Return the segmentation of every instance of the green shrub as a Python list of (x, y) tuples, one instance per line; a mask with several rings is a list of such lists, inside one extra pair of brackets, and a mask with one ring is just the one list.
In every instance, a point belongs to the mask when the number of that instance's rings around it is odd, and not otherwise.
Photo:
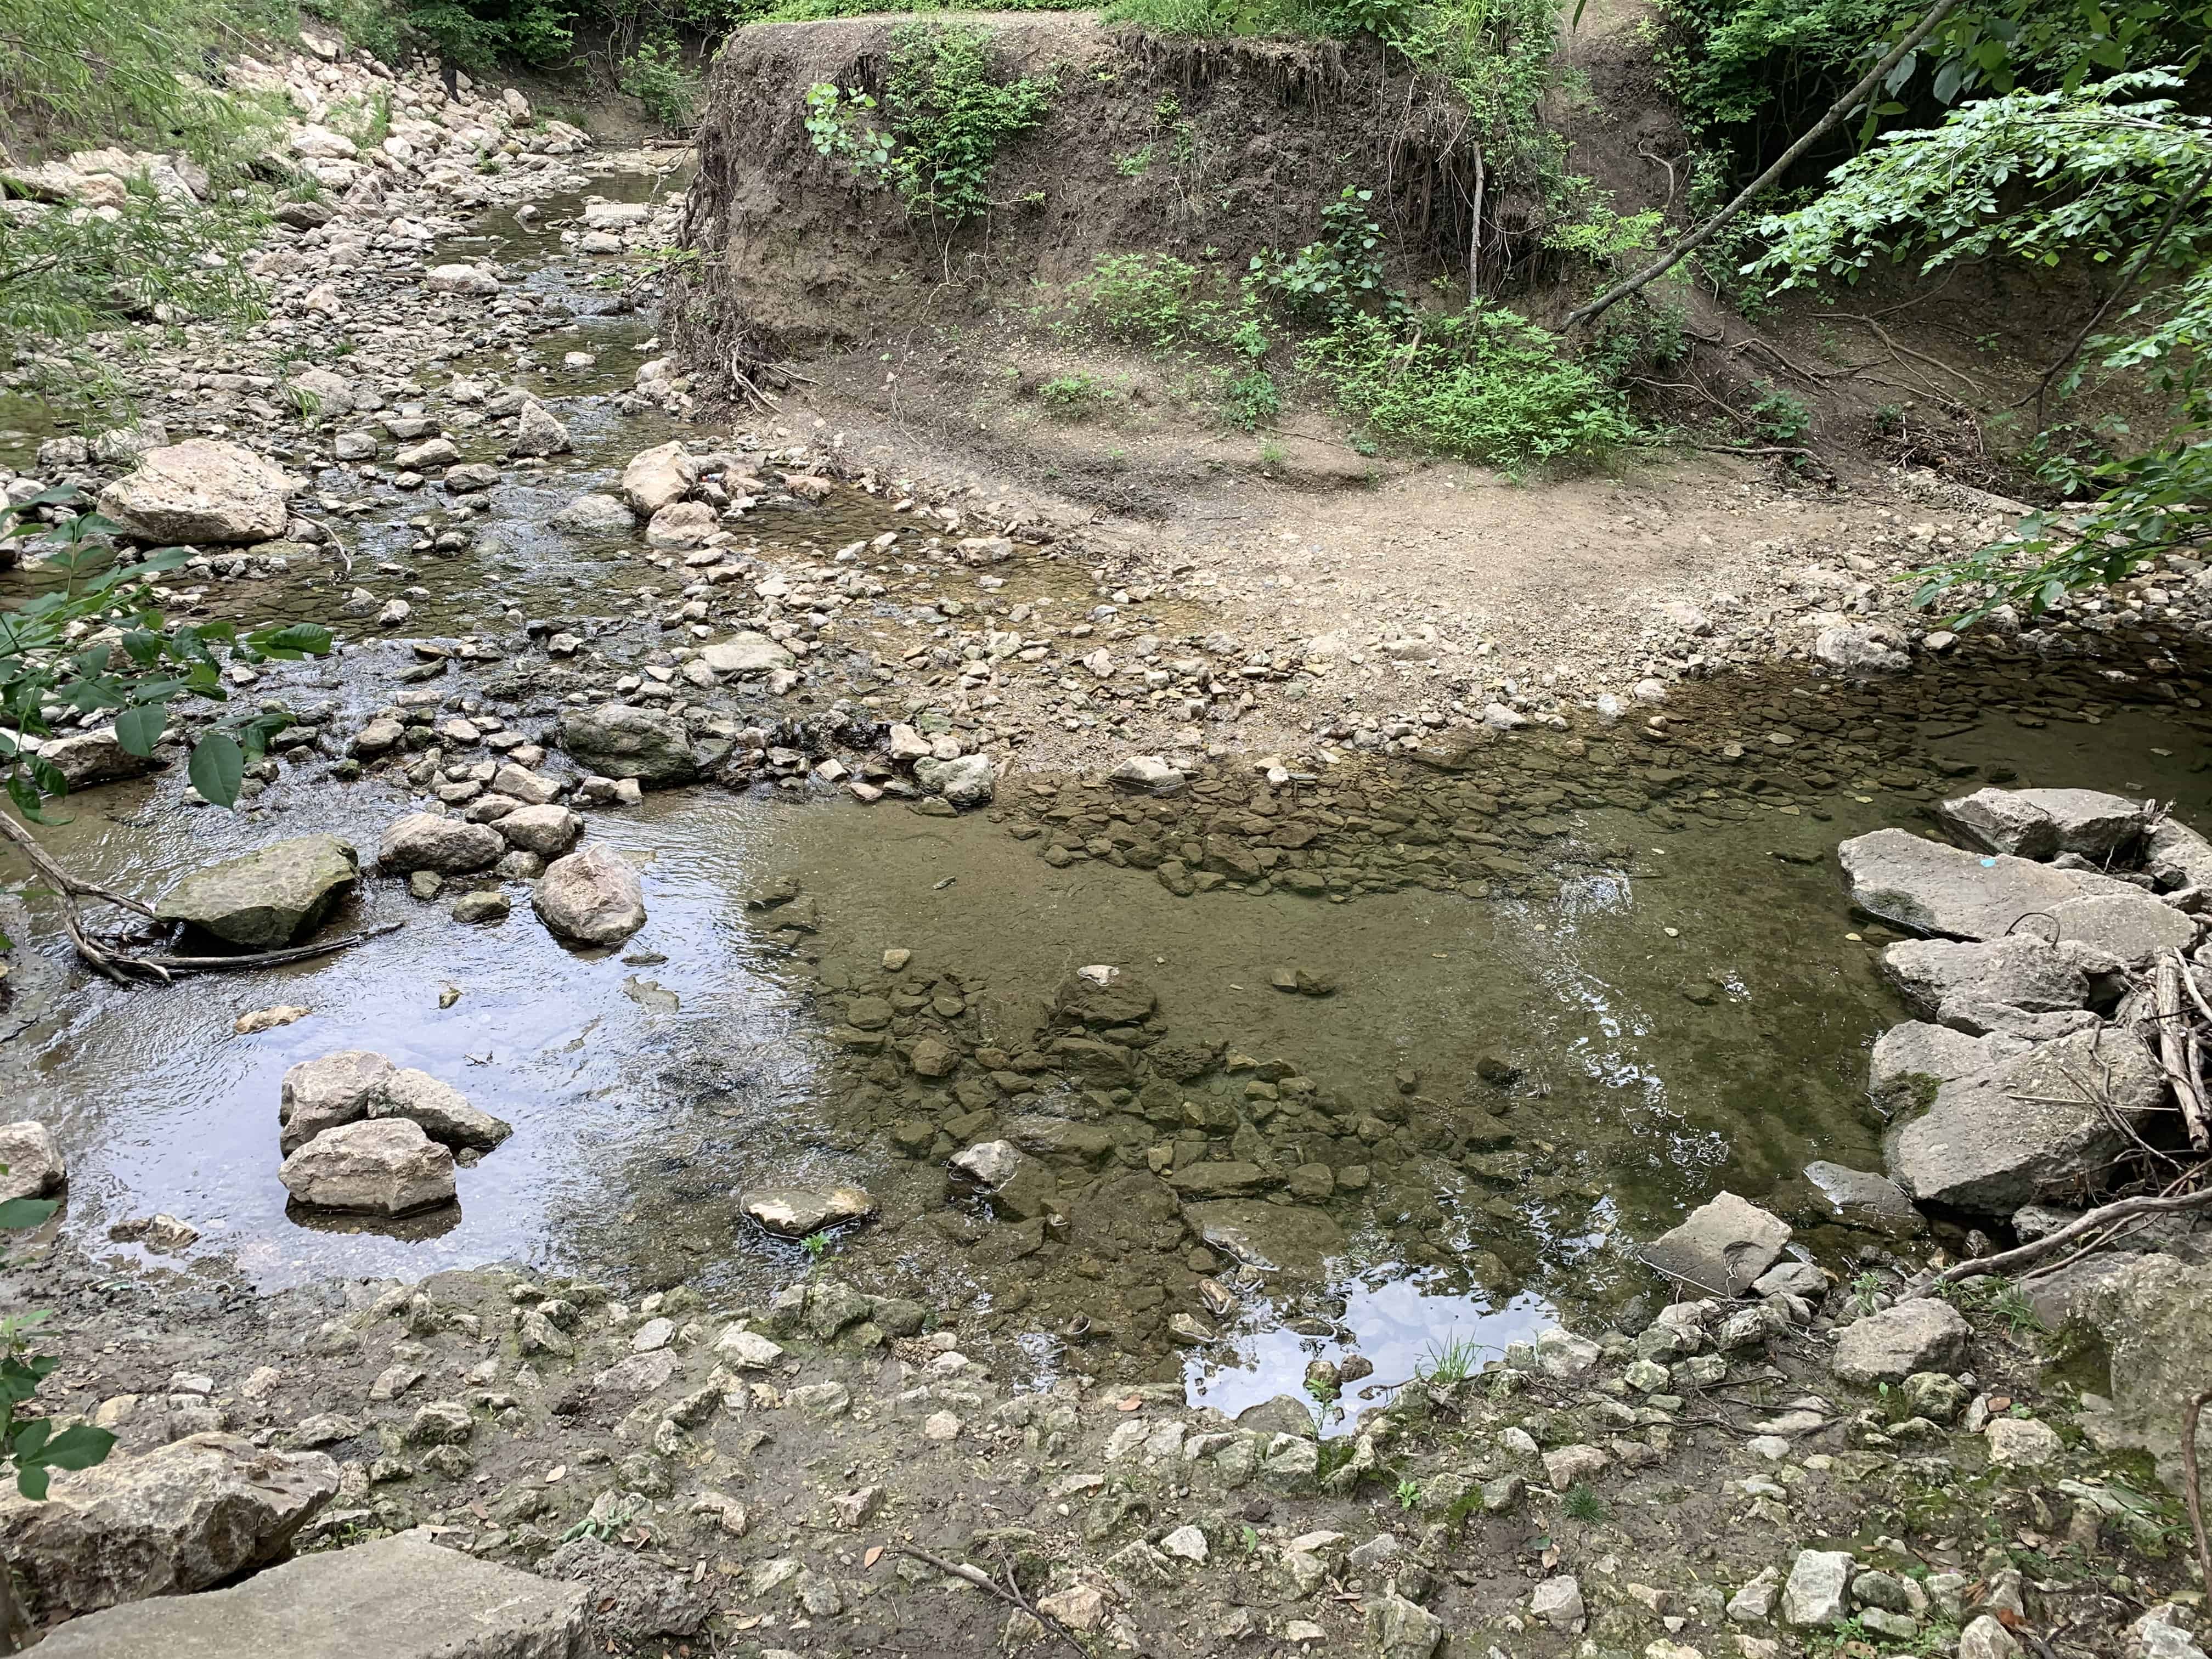
[(1231, 423), (1249, 431), (1280, 411), (1281, 403), (1279, 391), (1272, 377), (1265, 370), (1255, 367), (1245, 374), (1230, 382), (1226, 391), (1223, 413)]
[(1332, 389), (1340, 405), (1376, 429), (1440, 453), (1518, 472), (1548, 464), (1595, 461), (1639, 436), (1619, 393), (1583, 365), (1563, 356), (1553, 336), (1510, 310), (1480, 306), (1456, 315), (1425, 318), (1409, 340), (1389, 319), (1365, 313), (1347, 317), (1302, 349), (1301, 364)]
[(699, 75), (685, 64), (681, 49), (672, 39), (641, 43), (633, 55), (622, 62), (617, 80), (621, 90), (639, 99), (649, 114), (670, 132), (687, 132), (694, 124), (701, 82)]
[(1038, 399), (1055, 413), (1069, 418), (1080, 418), (1100, 413), (1118, 399), (1120, 394), (1112, 387), (1086, 371), (1049, 379), (1038, 387)]
[(1381, 228), (1367, 213), (1373, 191), (1347, 185), (1322, 212), (1327, 236), (1288, 256), (1273, 251), (1253, 255), (1249, 270), (1260, 287), (1295, 318), (1309, 320), (1340, 319), (1371, 306), (1401, 313), (1404, 302), (1390, 290), (1380, 263)]
[(1071, 286), (1069, 304), (1110, 337), (1164, 350), (1188, 335), (1198, 334), (1219, 305), (1204, 295), (1205, 276), (1197, 268), (1169, 254), (1129, 254), (1103, 257), (1091, 273)]

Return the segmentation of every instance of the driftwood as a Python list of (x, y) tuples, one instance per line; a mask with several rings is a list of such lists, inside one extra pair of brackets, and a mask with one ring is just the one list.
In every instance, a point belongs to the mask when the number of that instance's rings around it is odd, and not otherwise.
[(2212, 1399), (2212, 1389), (2194, 1395), (2185, 1409), (2181, 1434), (2181, 1455), (2185, 1475), (2184, 1497), (2197, 1554), (2201, 1581), (2212, 1585), (2212, 1543), (2209, 1543), (2203, 1518), (2197, 1443), (2200, 1414), (2204, 1405)]
[(896, 1543), (890, 1547), (893, 1552), (916, 1560), (949, 1576), (957, 1577), (1011, 1605), (1034, 1619), (1041, 1627), (1057, 1636), (1087, 1659), (1088, 1651), (1058, 1620), (1041, 1612), (1021, 1590), (1012, 1566), (1002, 1564), (1005, 1582), (996, 1581), (980, 1569), (966, 1564), (949, 1561), (908, 1544)]
[(2092, 1233), (2132, 1218), (2185, 1212), (2212, 1207), (2212, 1186), (2196, 1192), (2170, 1196), (2144, 1196), (2122, 1199), (2093, 1210), (2063, 1228), (2007, 1252), (1962, 1261), (1933, 1277), (1931, 1283), (1955, 1283), (1990, 1273), (2007, 1273), (2031, 1265)]

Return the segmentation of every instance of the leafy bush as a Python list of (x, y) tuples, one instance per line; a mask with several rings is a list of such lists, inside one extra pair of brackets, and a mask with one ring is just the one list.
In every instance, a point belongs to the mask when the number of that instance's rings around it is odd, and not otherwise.
[(1279, 391), (1272, 377), (1264, 369), (1255, 368), (1229, 384), (1224, 398), (1224, 415), (1230, 422), (1249, 431), (1280, 411), (1281, 403)]
[[(886, 9), (884, 0), (778, 0), (753, 21), (801, 21), (880, 14)], [(976, 12), (1007, 12), (1082, 9), (1090, 0), (912, 0), (896, 8), (904, 13), (927, 13), (941, 11)]]
[(1047, 380), (1038, 387), (1037, 397), (1052, 411), (1072, 419), (1097, 414), (1118, 398), (1118, 392), (1097, 377), (1085, 371)]
[(1373, 191), (1348, 186), (1322, 211), (1327, 236), (1288, 257), (1273, 252), (1253, 255), (1249, 270), (1260, 286), (1294, 317), (1308, 319), (1339, 319), (1371, 305), (1402, 312), (1404, 303), (1390, 290), (1380, 263), (1381, 228), (1366, 211)]
[(860, 91), (817, 82), (806, 94), (808, 133), (817, 152), (850, 165), (865, 180), (896, 190), (910, 216), (925, 216), (949, 231), (989, 211), (988, 179), (1000, 145), (1033, 129), (1045, 118), (1054, 88), (1051, 79), (1026, 77), (1006, 83), (995, 79), (988, 35), (974, 25), (916, 22), (896, 30), (881, 106), (889, 131), (878, 131), (869, 122), (878, 101)]
[(671, 39), (641, 44), (632, 56), (622, 62), (617, 80), (621, 90), (639, 99), (649, 114), (670, 132), (687, 132), (694, 124), (700, 86), (700, 76), (686, 65), (681, 48)]
[(1378, 431), (1410, 441), (1425, 448), (1517, 472), (1547, 464), (1595, 461), (1639, 436), (1620, 395), (1586, 367), (1563, 356), (1553, 336), (1510, 310), (1479, 305), (1456, 315), (1423, 318), (1419, 332), (1408, 339), (1390, 319), (1365, 313), (1347, 317), (1302, 349), (1301, 363), (1332, 389), (1340, 404)]
[(1196, 267), (1170, 255), (1133, 253), (1103, 257), (1091, 273), (1071, 285), (1070, 304), (1111, 337), (1164, 350), (1188, 335), (1203, 334), (1219, 308), (1219, 301), (1205, 295), (1206, 276)]

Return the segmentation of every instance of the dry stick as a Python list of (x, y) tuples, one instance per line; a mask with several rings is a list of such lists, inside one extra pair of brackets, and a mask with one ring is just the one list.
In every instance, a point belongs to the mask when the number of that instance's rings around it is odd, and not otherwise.
[(1639, 290), (1706, 242), (1723, 226), (1784, 173), (1821, 137), (1861, 103), (1900, 61), (1914, 50), (1957, 5), (1960, 0), (1938, 0), (1919, 23), (1893, 47), (1862, 81), (1848, 91), (1771, 166), (1747, 185), (1735, 198), (1658, 259), (1567, 316), (1567, 326), (1590, 322), (1619, 301)]
[(2197, 1445), (2198, 1419), (2202, 1408), (2212, 1396), (2212, 1389), (2194, 1395), (2185, 1408), (2183, 1419), (2181, 1452), (2185, 1475), (2184, 1496), (2192, 1530), (2203, 1583), (2212, 1585), (2212, 1544), (2209, 1544), (2203, 1517)]
[(1936, 1275), (1931, 1283), (1956, 1283), (1990, 1273), (2003, 1273), (2033, 1262), (2090, 1232), (2135, 1217), (2179, 1213), (2212, 1206), (2212, 1187), (2194, 1193), (2168, 1197), (2137, 1197), (2121, 1200), (2089, 1212), (2075, 1221), (2036, 1240), (1995, 1255), (1962, 1261)]
[(894, 1552), (912, 1558), (951, 1577), (957, 1577), (1009, 1603), (1030, 1616), (1088, 1659), (1088, 1650), (1057, 1620), (1041, 1612), (1015, 1589), (1009, 1589), (977, 1568), (967, 1565), (950, 1562), (910, 1545), (895, 1544), (890, 1547)]
[(2208, 1134), (2206, 1105), (2198, 1079), (2188, 1060), (2183, 1030), (2185, 1012), (2181, 986), (2189, 975), (2178, 950), (2157, 959), (2154, 986), (2159, 1034), (2159, 1060), (2172, 1084), (2192, 1144), (2201, 1151), (2212, 1146), (2212, 1134)]
[(2185, 191), (2177, 198), (2154, 235), (2139, 247), (2126, 270), (2120, 276), (2062, 355), (2040, 377), (2033, 392), (2038, 431), (2043, 428), (2046, 399), (2051, 384), (2072, 362), (2121, 294), (2128, 289), (2173, 229), (2180, 217), (2212, 180), (2212, 161), (2208, 161)]

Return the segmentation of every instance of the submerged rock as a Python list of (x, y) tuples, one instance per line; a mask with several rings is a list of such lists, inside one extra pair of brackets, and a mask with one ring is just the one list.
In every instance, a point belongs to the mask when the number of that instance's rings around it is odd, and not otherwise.
[(9, 1491), (0, 1500), (0, 1551), (24, 1581), (43, 1613), (83, 1613), (125, 1602), (199, 1590), (282, 1555), (299, 1529), (338, 1492), (338, 1467), (321, 1452), (291, 1454), (257, 1449), (244, 1438), (203, 1432), (138, 1456), (114, 1456), (89, 1470), (55, 1472), (46, 1501), (33, 1502)]
[(1773, 1265), (1793, 1233), (1788, 1224), (1734, 1194), (1724, 1191), (1692, 1212), (1683, 1222), (1643, 1249), (1644, 1260), (1660, 1271), (1713, 1295), (1740, 1296)]
[(533, 909), (549, 929), (565, 941), (583, 945), (611, 945), (637, 932), (647, 921), (638, 872), (611, 848), (594, 842), (554, 861), (546, 870), (532, 896)]
[(849, 1184), (830, 1187), (789, 1186), (750, 1189), (740, 1194), (740, 1206), (745, 1214), (765, 1230), (781, 1237), (800, 1239), (825, 1229), (863, 1219), (875, 1213), (875, 1201), (865, 1189)]
[(279, 842), (189, 874), (173, 886), (155, 908), (160, 920), (185, 922), (231, 943), (258, 950), (279, 947), (302, 938), (320, 924), (337, 901), (359, 879), (358, 850), (338, 837), (325, 834)]
[(99, 511), (123, 526), (125, 533), (135, 539), (155, 544), (251, 544), (278, 539), (285, 533), (293, 483), (280, 469), (235, 443), (197, 439), (143, 453), (135, 471), (107, 486), (99, 495)]
[(278, 1177), (295, 1201), (307, 1207), (396, 1217), (451, 1200), (456, 1191), (453, 1158), (447, 1147), (430, 1139), (421, 1127), (407, 1118), (391, 1117), (343, 1124), (324, 1131), (286, 1158)]
[(1248, 1265), (1313, 1278), (1320, 1277), (1328, 1260), (1342, 1255), (1347, 1245), (1339, 1224), (1323, 1210), (1302, 1204), (1279, 1205), (1261, 1199), (1232, 1198), (1188, 1205), (1182, 1212), (1186, 1221), (1206, 1243)]
[(1808, 1164), (1804, 1176), (1816, 1188), (1835, 1219), (1844, 1224), (1901, 1235), (1917, 1235), (1927, 1231), (1927, 1222), (1902, 1188), (1885, 1176), (1822, 1161)]
[(464, 1659), (567, 1659), (583, 1651), (586, 1590), (402, 1534), (299, 1558), (259, 1573), (234, 1588), (137, 1601), (69, 1622), (41, 1644), (52, 1659), (116, 1659), (118, 1655), (255, 1655), (285, 1659), (350, 1659), (373, 1652), (385, 1659), (425, 1659), (433, 1655)]
[(690, 781), (699, 772), (685, 726), (674, 714), (611, 702), (592, 710), (567, 710), (560, 717), (557, 740), (561, 748), (586, 769), (611, 779), (635, 779), (644, 787), (659, 787)]

